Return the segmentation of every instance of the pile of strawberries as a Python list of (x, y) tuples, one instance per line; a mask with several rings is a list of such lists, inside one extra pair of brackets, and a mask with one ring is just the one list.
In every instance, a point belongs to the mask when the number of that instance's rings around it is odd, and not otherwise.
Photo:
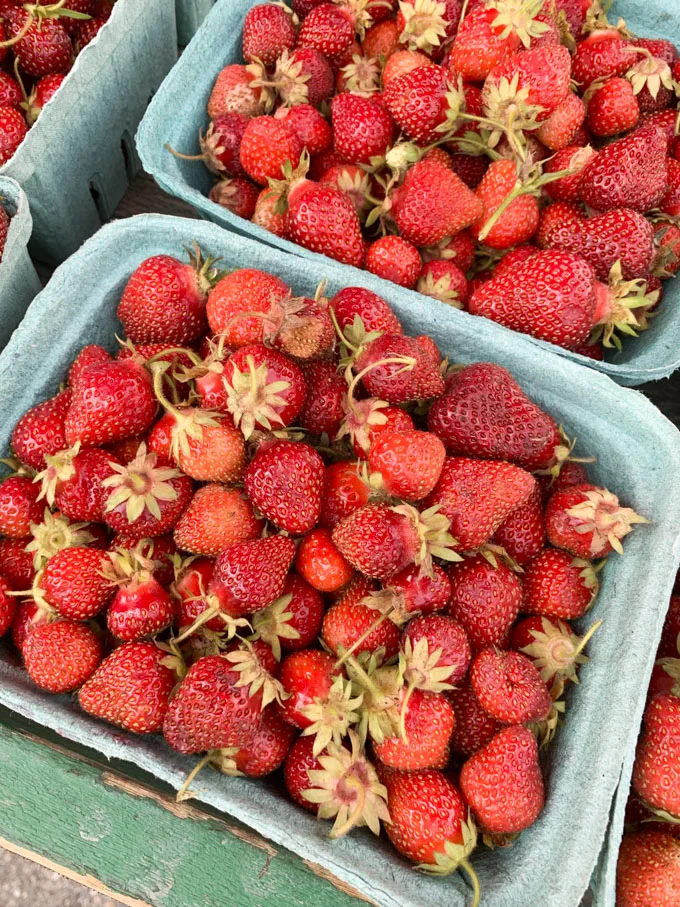
[(114, 357), (100, 346), (85, 346), (70, 366), (63, 390), (25, 413), (12, 434), (15, 473), (0, 484), (0, 631), (10, 634), (31, 679), (46, 692), (76, 694), (84, 711), (138, 734), (162, 734), (175, 751), (202, 756), (182, 791), (206, 762), (228, 775), (264, 776), (282, 767), (286, 789), (294, 802), (333, 823), (332, 838), (364, 824), (378, 835), (382, 823), (396, 849), (429, 872), (448, 873), (462, 865), (478, 887), (468, 860), (480, 833), (489, 844), (506, 843), (536, 820), (545, 802), (538, 747), (552, 738), (564, 710), (563, 688), (575, 679), (586, 641), (570, 625), (589, 610), (598, 592), (598, 570), (636, 524), (647, 522), (590, 480), (555, 421), (528, 398), (507, 370), (491, 362), (449, 367), (431, 337), (408, 337), (386, 301), (361, 287), (342, 288), (332, 299), (296, 297), (279, 277), (250, 268), (224, 272), (197, 251), (190, 265), (163, 254), (144, 261), (128, 280), (117, 310), (127, 338)]
[(244, 64), (228, 65), (219, 73), (208, 102), (209, 129), (200, 135), (201, 159), (218, 177), (209, 198), (277, 235), (457, 307), (595, 359), (603, 359), (603, 347), (620, 346), (619, 334), (636, 336), (648, 326), (662, 296), (662, 281), (680, 267), (680, 143), (677, 139), (678, 52), (670, 41), (636, 38), (620, 23), (610, 24), (598, 0), (293, 0), (291, 10), (281, 3), (258, 5), (246, 12), (243, 33)]
[(666, 618), (650, 683), (643, 727), (638, 744), (632, 787), (626, 811), (626, 829), (621, 846), (617, 874), (617, 907), (635, 907), (643, 903), (652, 903), (657, 907), (675, 907), (680, 897), (680, 578), (679, 574)]
[(52, 98), (70, 70), (77, 55), (98, 33), (112, 13), (114, 0), (56, 0), (52, 3), (25, 3), (21, 0), (0, 0), (0, 129), (0, 165), (12, 157), (44, 107)]

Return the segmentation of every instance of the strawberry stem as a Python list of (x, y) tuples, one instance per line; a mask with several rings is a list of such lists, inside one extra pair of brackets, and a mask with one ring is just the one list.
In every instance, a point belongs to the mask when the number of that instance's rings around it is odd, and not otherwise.
[(191, 798), (195, 795), (189, 790), (190, 785), (199, 773), (214, 757), (214, 752), (210, 751), (206, 756), (201, 759), (188, 775), (184, 783), (176, 795), (176, 802), (182, 802)]
[(600, 619), (593, 624), (581, 639), (573, 654), (574, 658), (581, 653), (595, 632), (602, 624), (602, 620)]
[(472, 885), (473, 891), (473, 899), (471, 907), (479, 907), (481, 892), (478, 878), (475, 871), (467, 858), (463, 858), (458, 865), (464, 870)]
[(366, 792), (365, 785), (358, 782), (351, 777), (346, 777), (344, 780), (345, 787), (357, 790), (357, 804), (354, 810), (344, 823), (338, 828), (333, 828), (328, 837), (332, 839), (336, 839), (345, 835), (354, 828), (357, 823), (362, 817), (366, 802)]
[(341, 657), (335, 662), (334, 669), (340, 668), (354, 653), (371, 634), (376, 629), (389, 617), (393, 609), (392, 610), (383, 614), (355, 641), (349, 649), (345, 651)]

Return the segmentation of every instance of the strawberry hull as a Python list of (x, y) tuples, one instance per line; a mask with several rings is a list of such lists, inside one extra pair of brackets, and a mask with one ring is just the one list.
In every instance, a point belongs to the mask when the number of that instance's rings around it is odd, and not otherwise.
[[(56, 391), (67, 364), (85, 343), (107, 344), (121, 329), (114, 312), (125, 281), (142, 260), (154, 254), (179, 254), (195, 240), (204, 250), (221, 256), (225, 267), (259, 267), (281, 277), (298, 292), (312, 297), (318, 281), (327, 277), (329, 295), (354, 281), (386, 297), (409, 333), (429, 333), (453, 362), (493, 360), (508, 368), (531, 397), (579, 439), (577, 454), (598, 454), (592, 477), (626, 497), (626, 503), (654, 521), (627, 539), (625, 558), (612, 558), (603, 572), (601, 597), (584, 624), (601, 617), (603, 626), (590, 643), (590, 660), (567, 695), (568, 723), (559, 731), (546, 766), (546, 809), (537, 822), (511, 847), (475, 856), (485, 907), (524, 907), (531, 902), (552, 907), (577, 907), (595, 866), (625, 756), (633, 751), (656, 643), (680, 554), (680, 435), (646, 399), (501, 330), (479, 331), (479, 321), (452, 322), (441, 309), (365, 273), (284, 254), (203, 222), (148, 215), (110, 224), (56, 271), (0, 357), (0, 455), (6, 454), (12, 427), (27, 408)], [(332, 873), (384, 907), (466, 907), (471, 895), (462, 878), (435, 879), (418, 875), (387, 844), (364, 833), (334, 842), (327, 840), (324, 826), (283, 798), (274, 785), (205, 772), (201, 778), (199, 798)], [(142, 739), (123, 734), (80, 712), (69, 697), (48, 697), (33, 688), (8, 648), (0, 649), (0, 703), (72, 741), (134, 764), (178, 789), (196, 760), (174, 754), (159, 738)], [(55, 343), (54, 324), (66, 326)], [(36, 369), (36, 350), (40, 351), (40, 369)]]
[[(322, 264), (326, 259), (237, 216), (207, 198), (214, 179), (202, 163), (177, 159), (165, 145), (189, 155), (199, 154), (198, 132), (207, 128), (206, 103), (218, 73), (225, 65), (244, 62), (241, 55), (241, 35), (247, 10), (262, 0), (244, 0), (240, 3), (219, 0), (151, 103), (137, 134), (137, 147), (145, 168), (165, 191), (191, 204), (205, 217), (233, 231)], [(606, 374), (624, 386), (634, 386), (667, 377), (680, 366), (680, 281), (667, 281), (664, 286), (664, 298), (659, 312), (646, 332), (638, 338), (625, 338), (622, 352), (611, 350), (606, 353), (606, 361), (601, 362), (524, 335), (526, 341), (592, 369)], [(612, 15), (614, 22), (617, 14), (625, 17), (630, 29), (649, 37), (671, 37), (680, 34), (680, 7), (660, 0), (617, 0)], [(457, 327), (474, 316), (477, 332), (488, 329), (488, 321), (432, 300), (427, 303), (436, 308)], [(348, 284), (360, 281), (356, 271), (350, 271), (346, 279)]]
[(30, 258), (27, 247), (32, 228), (32, 220), (27, 198), (18, 184), (8, 177), (0, 176), (0, 195), (3, 199), (3, 205), (11, 216), (9, 229), (0, 267), (0, 350), (5, 346), (13, 331), (22, 319), (29, 304), (41, 288), (41, 284)]

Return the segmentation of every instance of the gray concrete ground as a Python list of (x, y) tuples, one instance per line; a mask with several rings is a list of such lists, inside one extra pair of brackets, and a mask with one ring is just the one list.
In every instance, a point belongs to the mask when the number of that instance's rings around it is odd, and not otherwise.
[(0, 849), (0, 904), (4, 907), (120, 907), (116, 902), (19, 856)]

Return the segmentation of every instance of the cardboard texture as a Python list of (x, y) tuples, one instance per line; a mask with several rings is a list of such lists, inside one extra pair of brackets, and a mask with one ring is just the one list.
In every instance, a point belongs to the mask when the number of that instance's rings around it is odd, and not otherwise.
[(213, 7), (215, 0), (175, 0), (176, 4), (177, 30), (177, 36), (179, 45), (183, 47), (189, 43), (203, 21)]
[(30, 202), (34, 226), (30, 247), (33, 258), (55, 265), (70, 255), (112, 215), (139, 166), (133, 142), (134, 133), (151, 98), (176, 60), (177, 50), (175, 19), (170, 0), (118, 0), (111, 18), (92, 43), (83, 50), (57, 94), (44, 110), (11, 160), (0, 167), (0, 175), (12, 177), (21, 185)]
[(32, 230), (32, 220), (27, 198), (17, 182), (7, 177), (0, 176), (0, 196), (3, 206), (11, 216), (10, 224), (0, 267), (0, 350), (5, 346), (12, 333), (23, 317), (30, 302), (41, 289), (41, 283), (28, 253), (27, 246)]
[[(242, 24), (246, 13), (259, 0), (246, 0), (238, 4), (225, 0), (220, 0), (164, 83), (145, 115), (137, 135), (137, 145), (144, 167), (164, 190), (194, 206), (203, 216), (229, 229), (316, 262), (320, 268), (326, 259), (234, 215), (206, 198), (214, 179), (201, 162), (183, 161), (172, 155), (165, 145), (189, 155), (199, 153), (198, 132), (207, 127), (206, 103), (217, 74), (226, 64), (242, 62), (241, 43)], [(609, 375), (621, 384), (631, 386), (666, 377), (680, 366), (680, 282), (668, 281), (665, 285), (664, 303), (649, 330), (638, 339), (625, 338), (622, 352), (607, 352), (608, 362), (598, 362), (530, 337), (530, 343)], [(680, 7), (657, 0), (626, 0), (617, 3), (610, 17), (616, 22), (616, 12), (625, 16), (631, 28), (644, 35), (664, 37), (680, 34)], [(447, 307), (447, 317), (457, 328), (475, 317), (476, 330), (485, 331), (485, 319)], [(354, 282), (360, 279), (352, 268), (347, 271), (349, 281)], [(168, 117), (166, 110), (174, 110), (174, 117)]]
[[(620, 494), (624, 502), (652, 520), (627, 539), (625, 557), (612, 557), (603, 572), (600, 598), (580, 628), (601, 617), (604, 623), (589, 645), (590, 659), (567, 694), (567, 720), (546, 756), (547, 805), (539, 821), (510, 848), (475, 855), (485, 907), (524, 907), (528, 904), (577, 907), (594, 868), (607, 826), (611, 801), (620, 777), (623, 757), (631, 751), (653, 661), (653, 652), (680, 555), (680, 434), (644, 397), (499, 329), (479, 330), (479, 321), (451, 321), (447, 311), (362, 272), (352, 273), (330, 261), (318, 262), (288, 255), (204, 223), (151, 214), (107, 225), (55, 273), (47, 288), (38, 296), (0, 358), (0, 452), (5, 453), (13, 425), (27, 408), (55, 392), (72, 358), (85, 343), (111, 344), (120, 327), (114, 311), (130, 272), (148, 255), (163, 253), (179, 256), (195, 240), (205, 252), (221, 256), (224, 267), (258, 267), (279, 275), (299, 294), (313, 295), (319, 280), (327, 278), (329, 295), (354, 280), (387, 298), (409, 333), (429, 333), (453, 362), (493, 360), (508, 368), (536, 402), (579, 439), (576, 453), (598, 455), (592, 477)], [(227, 778), (205, 770), (196, 785), (201, 800), (245, 822), (275, 842), (324, 867), (384, 907), (465, 907), (471, 893), (459, 876), (439, 880), (418, 875), (386, 843), (361, 832), (334, 843), (324, 837), (329, 828), (283, 799), (274, 784)], [(108, 757), (131, 760), (178, 789), (195, 761), (172, 753), (161, 739), (139, 739), (80, 714), (71, 697), (54, 698), (33, 688), (7, 648), (0, 660), (0, 703)], [(69, 325), (55, 344), (54, 323)], [(41, 366), (35, 370), (35, 351), (41, 351)]]

